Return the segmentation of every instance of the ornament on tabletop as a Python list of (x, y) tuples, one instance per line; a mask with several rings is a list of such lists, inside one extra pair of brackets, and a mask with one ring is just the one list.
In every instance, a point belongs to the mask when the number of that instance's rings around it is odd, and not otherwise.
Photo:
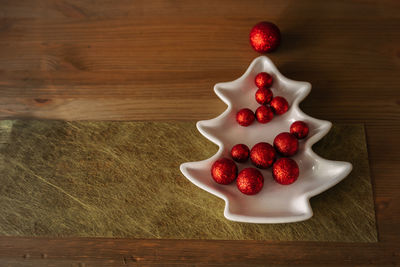
[(260, 53), (265, 53), (270, 52), (274, 50), (279, 46), (281, 39), (281, 34), (279, 28), (275, 24), (271, 22), (264, 21), (257, 24), (251, 29), (249, 39), (250, 39), (250, 43), (254, 50)]

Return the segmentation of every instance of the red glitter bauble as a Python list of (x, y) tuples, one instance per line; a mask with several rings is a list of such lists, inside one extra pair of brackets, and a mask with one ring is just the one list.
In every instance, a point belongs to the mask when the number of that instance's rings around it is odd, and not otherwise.
[(282, 155), (285, 156), (292, 156), (296, 154), (298, 150), (298, 141), (296, 137), (290, 133), (286, 132), (284, 132), (277, 135), (274, 140), (274, 146), (277, 152)]
[(245, 108), (240, 110), (239, 110), (236, 115), (236, 121), (242, 126), (246, 127), (253, 123), (254, 119), (255, 121), (255, 116), (252, 110), (248, 109), (249, 108)]
[(253, 195), (258, 193), (262, 189), (264, 182), (264, 178), (260, 171), (254, 168), (245, 168), (239, 173), (236, 183), (237, 181), (237, 186), (239, 190), (243, 193), (247, 195)]
[(260, 88), (262, 89), (258, 89), (255, 95), (255, 98), (258, 103), (262, 105), (268, 104), (272, 99), (273, 95), (271, 90), (270, 89), (266, 89)]
[(272, 145), (269, 144), (264, 142), (261, 142), (253, 146), (250, 153), (250, 158), (252, 162), (256, 167), (264, 169), (271, 167), (274, 162), (276, 158), (276, 154), (275, 150)]
[(299, 168), (297, 164), (293, 159), (287, 158), (280, 158), (273, 164), (272, 173), (274, 178), (276, 182), (283, 185), (287, 185), (291, 184), (296, 181), (299, 175)]
[(294, 135), (296, 138), (301, 139), (306, 138), (309, 132), (309, 128), (307, 124), (305, 122), (301, 121), (297, 121), (293, 123), (292, 124), (290, 127), (290, 133)]
[(248, 160), (250, 152), (249, 148), (246, 145), (242, 144), (238, 144), (234, 146), (233, 146), (231, 150), (231, 156), (235, 162), (245, 162)]
[(272, 85), (273, 81), (272, 76), (265, 72), (260, 72), (262, 73), (258, 73), (255, 78), (255, 83), (257, 87), (261, 89), (261, 88), (266, 89), (270, 88)]
[(263, 105), (258, 108), (257, 109), (255, 113), (256, 118), (259, 123), (263, 123), (263, 124), (267, 123), (273, 119), (274, 114), (271, 108)]
[(286, 99), (282, 97), (278, 96), (276, 97), (275, 97), (271, 100), (270, 105), (273, 110), (275, 114), (279, 115), (283, 114), (289, 109), (289, 105)]
[(265, 22), (265, 21), (257, 24), (251, 29), (249, 37), (250, 43), (254, 50), (260, 53), (264, 53), (272, 51), (278, 47), (280, 43), (281, 37), (280, 31), (278, 27), (274, 24), (270, 22)]
[(211, 173), (213, 178), (217, 183), (226, 185), (232, 183), (235, 179), (237, 176), (238, 170), (236, 164), (230, 159), (226, 158), (222, 158), (214, 162), (211, 169)]

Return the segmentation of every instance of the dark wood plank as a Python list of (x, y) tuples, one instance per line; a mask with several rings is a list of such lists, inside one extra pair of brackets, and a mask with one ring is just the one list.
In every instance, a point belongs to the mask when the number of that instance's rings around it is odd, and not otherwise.
[(46, 238), (17, 238), (3, 237), (0, 241), (0, 256), (6, 264), (20, 258), (20, 262), (40, 264), (44, 264), (48, 261), (67, 264), (98, 263), (119, 265), (128, 264), (141, 264), (146, 265), (150, 264), (171, 265), (184, 262), (190, 265), (218, 265), (222, 266), (228, 262), (238, 265), (278, 265), (282, 264), (289, 265), (293, 264), (308, 265), (353, 265), (372, 265), (383, 266), (392, 265), (399, 261), (399, 245), (360, 243), (342, 243), (330, 242), (326, 243), (310, 242), (269, 242), (247, 241), (235, 242), (231, 241), (183, 240), (145, 240), (86, 238), (50, 239)]

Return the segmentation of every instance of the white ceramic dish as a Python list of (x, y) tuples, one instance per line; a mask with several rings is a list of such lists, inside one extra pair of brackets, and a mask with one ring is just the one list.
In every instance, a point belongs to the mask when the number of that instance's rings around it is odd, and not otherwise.
[[(203, 161), (183, 163), (180, 167), (181, 172), (193, 183), (199, 187), (223, 199), (226, 203), (224, 213), (228, 220), (252, 223), (286, 223), (307, 220), (313, 215), (309, 199), (335, 185), (348, 175), (352, 169), (352, 165), (347, 162), (326, 160), (320, 157), (312, 151), (312, 145), (328, 133), (331, 127), (331, 122), (316, 119), (307, 115), (300, 110), (298, 104), (311, 92), (311, 83), (294, 81), (283, 76), (277, 69), (270, 59), (264, 56), (260, 56), (253, 61), (245, 73), (235, 81), (215, 84), (214, 92), (229, 106), (218, 118), (197, 122), (197, 129), (208, 139), (219, 146), (218, 152), (212, 157)], [(272, 144), (275, 136), (280, 133), (289, 131), (290, 124), (298, 120), (304, 121), (309, 125), (310, 131), (308, 137), (304, 140), (299, 142), (299, 152), (292, 158), (298, 163), (300, 170), (300, 175), (297, 181), (290, 185), (280, 185), (273, 180), (271, 169), (261, 170), (264, 177), (264, 187), (258, 194), (251, 196), (242, 194), (237, 188), (235, 182), (229, 185), (219, 185), (212, 179), (210, 171), (213, 162), (222, 157), (230, 157), (230, 150), (233, 145), (240, 143), (246, 144), (250, 148), (258, 142), (267, 142)], [(259, 106), (254, 97), (256, 90), (254, 79), (257, 74), (264, 71), (273, 76), (274, 82), (272, 88), (274, 96), (283, 96), (289, 101), (290, 109), (285, 114), (274, 117), (272, 121), (266, 124), (254, 123), (248, 127), (243, 127), (237, 124), (235, 117), (238, 110), (247, 107), (254, 111)], [(253, 167), (249, 160), (246, 164), (237, 163), (239, 171), (247, 167)]]

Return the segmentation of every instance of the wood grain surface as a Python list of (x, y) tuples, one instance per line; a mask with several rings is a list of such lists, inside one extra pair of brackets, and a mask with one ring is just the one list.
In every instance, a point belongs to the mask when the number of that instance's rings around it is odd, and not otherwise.
[(0, 0), (0, 118), (51, 118), (73, 120), (173, 120), (206, 119), (216, 116), (224, 110), (224, 105), (214, 94), (212, 88), (215, 83), (232, 80), (240, 76), (257, 53), (253, 52), (248, 43), (249, 28), (260, 20), (274, 21), (283, 32), (283, 41), (279, 50), (270, 55), (282, 73), (289, 78), (312, 82), (313, 90), (301, 105), (304, 111), (312, 116), (337, 122), (365, 123), (375, 197), (375, 203), (380, 241), (376, 244), (320, 243), (302, 243), (211, 241), (96, 239), (61, 239), (0, 237), (0, 265), (112, 265), (174, 265), (183, 261), (189, 265), (224, 265), (229, 262), (239, 265), (289, 265), (295, 263), (307, 265), (395, 265), (400, 263), (400, 170), (400, 96), (400, 2), (395, 0), (293, 1), (157, 1), (25, 0)]

